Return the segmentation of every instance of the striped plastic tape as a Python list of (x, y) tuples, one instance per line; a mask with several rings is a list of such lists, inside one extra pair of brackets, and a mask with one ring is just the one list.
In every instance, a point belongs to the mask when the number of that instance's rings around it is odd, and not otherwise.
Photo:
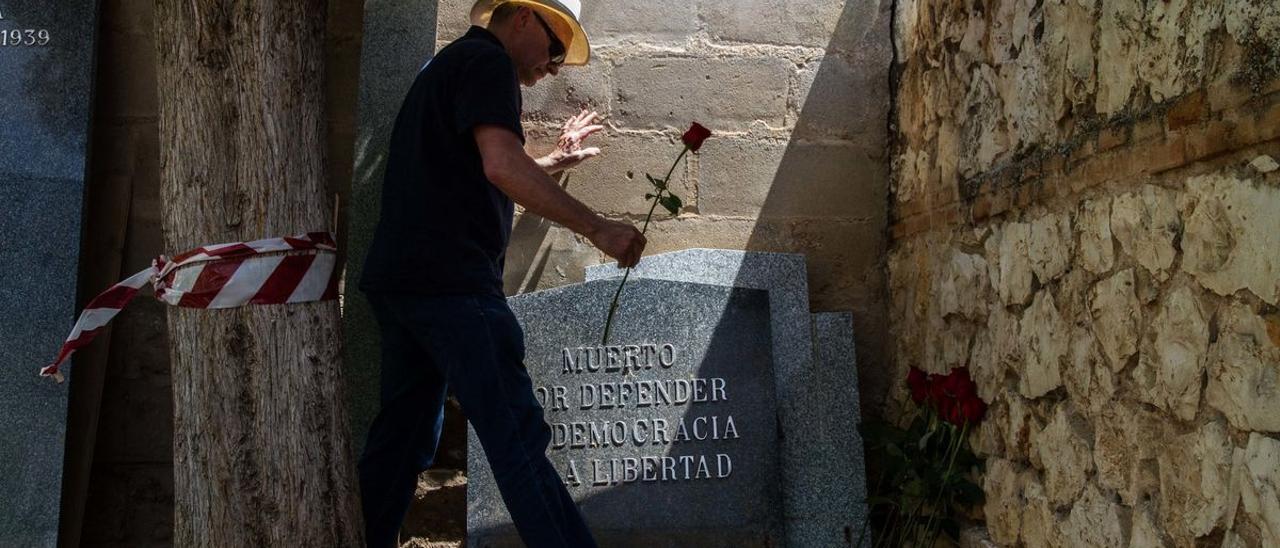
[(313, 302), (337, 299), (336, 243), (329, 232), (316, 232), (296, 236), (205, 246), (168, 258), (161, 256), (153, 261), (152, 266), (114, 285), (91, 301), (82, 313), (53, 363), (41, 369), (40, 374), (63, 382), (59, 368), (76, 350), (89, 344), (125, 306), (135, 298), (144, 285), (151, 283), (156, 299), (175, 306), (204, 309), (222, 309), (244, 306)]

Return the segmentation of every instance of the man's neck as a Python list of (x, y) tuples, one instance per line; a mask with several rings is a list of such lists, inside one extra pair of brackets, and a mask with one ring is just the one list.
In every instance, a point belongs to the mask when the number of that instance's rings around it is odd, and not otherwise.
[(497, 38), (507, 52), (511, 53), (511, 45), (513, 41), (513, 28), (509, 25), (493, 25), (485, 29)]

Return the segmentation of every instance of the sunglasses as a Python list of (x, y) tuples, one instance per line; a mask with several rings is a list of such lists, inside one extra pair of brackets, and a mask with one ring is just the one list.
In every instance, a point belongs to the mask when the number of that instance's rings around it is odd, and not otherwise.
[(546, 33), (550, 41), (549, 48), (549, 63), (553, 65), (560, 65), (566, 60), (566, 48), (547, 23), (537, 12), (533, 12), (533, 14), (540, 24)]

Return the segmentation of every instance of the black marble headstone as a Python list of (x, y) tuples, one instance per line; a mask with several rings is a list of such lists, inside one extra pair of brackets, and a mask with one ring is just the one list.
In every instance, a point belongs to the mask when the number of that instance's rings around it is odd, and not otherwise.
[(97, 12), (97, 0), (0, 0), (0, 205), (0, 344), (0, 362), (6, 373), (0, 384), (0, 546), (55, 546), (57, 541), (68, 387), (37, 376), (37, 371), (52, 359), (73, 323), (94, 65)]
[[(591, 282), (511, 298), (510, 303), (526, 334), (526, 364), (553, 435), (549, 455), (602, 547), (778, 546), (784, 539), (768, 294), (764, 291), (658, 280), (629, 281), (607, 346), (601, 346), (602, 329), (617, 280)], [(521, 546), (474, 433), (470, 437), (468, 499), (468, 546)]]

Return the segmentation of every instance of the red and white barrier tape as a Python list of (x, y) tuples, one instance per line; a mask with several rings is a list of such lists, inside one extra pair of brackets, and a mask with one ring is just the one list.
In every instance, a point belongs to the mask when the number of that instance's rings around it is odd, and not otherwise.
[[(175, 306), (208, 309), (232, 308), (252, 304), (263, 305), (322, 301), (337, 299), (336, 244), (330, 232), (319, 232), (296, 236), (200, 247), (169, 259), (163, 256), (154, 260), (151, 268), (140, 272), (115, 285), (92, 300), (82, 313), (54, 362), (40, 370), (40, 375), (53, 377), (59, 382), (64, 382), (58, 368), (78, 349), (87, 345), (137, 294), (145, 284), (151, 283), (157, 299)], [(309, 253), (285, 254), (291, 251), (309, 251)]]

